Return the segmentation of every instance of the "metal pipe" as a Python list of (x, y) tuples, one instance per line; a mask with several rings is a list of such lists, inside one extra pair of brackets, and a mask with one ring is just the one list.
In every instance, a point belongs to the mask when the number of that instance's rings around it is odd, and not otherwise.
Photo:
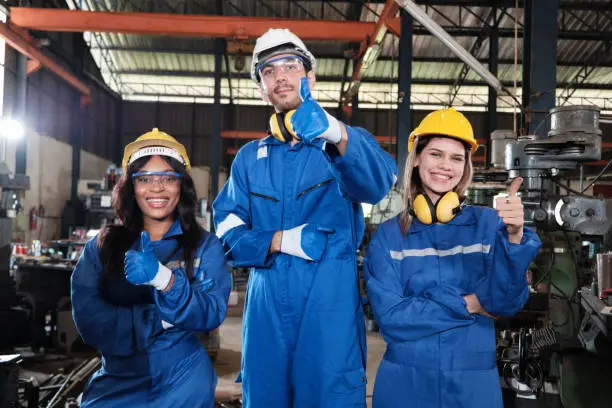
[(439, 25), (417, 5), (412, 0), (397, 0), (395, 1), (441, 41), (458, 57), (472, 69), (492, 87), (498, 91), (505, 90), (498, 78), (489, 72), (483, 65), (458, 43)]
[(411, 0), (395, 0), (397, 4), (409, 13), (428, 30), (441, 41), (458, 57), (479, 75), (487, 83), (498, 92), (503, 92), (518, 102), (518, 101), (512, 92), (503, 86), (499, 79), (494, 75), (456, 41), (437, 23), (423, 10)]

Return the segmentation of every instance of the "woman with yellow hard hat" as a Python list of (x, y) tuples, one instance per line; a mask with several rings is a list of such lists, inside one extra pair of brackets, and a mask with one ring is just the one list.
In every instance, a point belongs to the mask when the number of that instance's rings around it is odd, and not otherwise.
[(230, 279), (223, 248), (215, 236), (203, 230), (196, 220), (197, 197), (193, 181), (190, 176), (190, 160), (183, 145), (166, 133), (153, 129), (126, 146), (123, 159), (124, 174), (113, 190), (113, 204), (121, 224), (104, 226), (99, 235), (87, 243), (72, 275), (71, 292), (74, 319), (78, 330), (85, 342), (99, 350), (103, 357), (102, 368), (94, 374), (84, 392), (81, 407), (213, 407), (216, 376), (207, 354), (196, 337), (196, 333), (210, 331), (219, 326), (225, 317), (230, 288)]
[(532, 229), (524, 228), (523, 207), (517, 193), (521, 180), (513, 180), (508, 197), (496, 203), (496, 210), (485, 207), (463, 205), (463, 199), (472, 177), (472, 153), (478, 148), (471, 125), (462, 113), (450, 108), (431, 112), (411, 134), (409, 140), (409, 154), (404, 175), (404, 212), (381, 225), (370, 243), (365, 263), (365, 273), (368, 295), (381, 332), (388, 345), (377, 374), (373, 400), (373, 408), (400, 407), (461, 408), (475, 407), (502, 408), (502, 401), (496, 365), (496, 346), (493, 316), (511, 316), (523, 307), (529, 293), (526, 278), (527, 267), (542, 244)]

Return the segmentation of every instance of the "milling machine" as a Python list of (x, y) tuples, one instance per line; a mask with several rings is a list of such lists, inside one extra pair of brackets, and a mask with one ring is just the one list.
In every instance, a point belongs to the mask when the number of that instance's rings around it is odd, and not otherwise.
[[(594, 106), (567, 106), (550, 110), (551, 129), (547, 138), (534, 135), (517, 136), (511, 131), (496, 131), (492, 136), (492, 168), (508, 172), (509, 180), (519, 176), (524, 179), (521, 191), (526, 224), (537, 231), (543, 243), (542, 249), (532, 264), (528, 277), (532, 292), (526, 307), (513, 318), (498, 320), (498, 356), (504, 384), (520, 396), (534, 399), (543, 398), (549, 392), (558, 393), (563, 406), (567, 408), (597, 406), (608, 403), (612, 397), (612, 388), (605, 385), (612, 363), (612, 252), (612, 207), (612, 199), (597, 198), (584, 193), (610, 166), (612, 159), (590, 184), (583, 188), (581, 163), (601, 159), (601, 131), (599, 127), (600, 109)], [(564, 183), (569, 176), (574, 176), (579, 169), (581, 175), (580, 192)]]

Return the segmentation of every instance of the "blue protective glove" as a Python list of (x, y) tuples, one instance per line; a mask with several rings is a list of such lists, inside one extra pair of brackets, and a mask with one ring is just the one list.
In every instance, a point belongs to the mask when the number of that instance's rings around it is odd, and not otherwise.
[(319, 261), (321, 258), (326, 248), (328, 240), (328, 234), (333, 233), (333, 229), (321, 227), (314, 224), (307, 223), (291, 229), (283, 231), (281, 241), (281, 252), (286, 254), (291, 255), (305, 259), (309, 261)]
[(150, 241), (149, 233), (146, 230), (141, 233), (141, 250), (128, 250), (125, 255), (125, 265), (124, 269), (127, 280), (133, 284), (138, 285), (146, 284), (154, 287), (159, 290), (165, 289), (171, 280), (172, 274), (171, 270), (161, 264), (157, 259)]
[(327, 113), (312, 96), (311, 94), (307, 77), (302, 77), (300, 84), (300, 95), (302, 102), (290, 119), (295, 134), (306, 143), (311, 143), (314, 139), (321, 138), (332, 144), (337, 144), (341, 139), (342, 133), (339, 121)]

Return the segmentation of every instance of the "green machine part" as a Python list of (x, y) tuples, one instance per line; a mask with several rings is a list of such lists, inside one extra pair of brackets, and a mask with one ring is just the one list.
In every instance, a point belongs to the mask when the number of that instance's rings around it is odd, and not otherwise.
[[(576, 265), (571, 247), (577, 242), (562, 231), (544, 233), (541, 237), (543, 244), (543, 248), (534, 262), (536, 274), (533, 282), (538, 282), (538, 286), (542, 285), (550, 291), (549, 308), (549, 316), (552, 326), (562, 338), (575, 338), (580, 322), (580, 307), (575, 300), (578, 283)], [(543, 288), (538, 288), (542, 292)]]
[(580, 324), (580, 314), (579, 305), (572, 301), (577, 289), (577, 280), (575, 264), (570, 252), (567, 250), (564, 252), (555, 254), (554, 262), (550, 270), (551, 278), (550, 280), (551, 284), (550, 292), (553, 297), (549, 300), (550, 313), (550, 317), (553, 327), (562, 337), (569, 338), (573, 338), (577, 335), (577, 331)]
[(564, 408), (589, 408), (610, 406), (610, 401), (612, 401), (612, 387), (610, 387), (610, 365), (611, 361), (585, 351), (581, 353), (569, 353), (562, 356), (560, 364), (560, 377), (558, 384), (561, 401)]
[(469, 188), (466, 194), (467, 201), (473, 205), (480, 205), (484, 206), (493, 207), (494, 196), (503, 190), (497, 189), (473, 188)]

